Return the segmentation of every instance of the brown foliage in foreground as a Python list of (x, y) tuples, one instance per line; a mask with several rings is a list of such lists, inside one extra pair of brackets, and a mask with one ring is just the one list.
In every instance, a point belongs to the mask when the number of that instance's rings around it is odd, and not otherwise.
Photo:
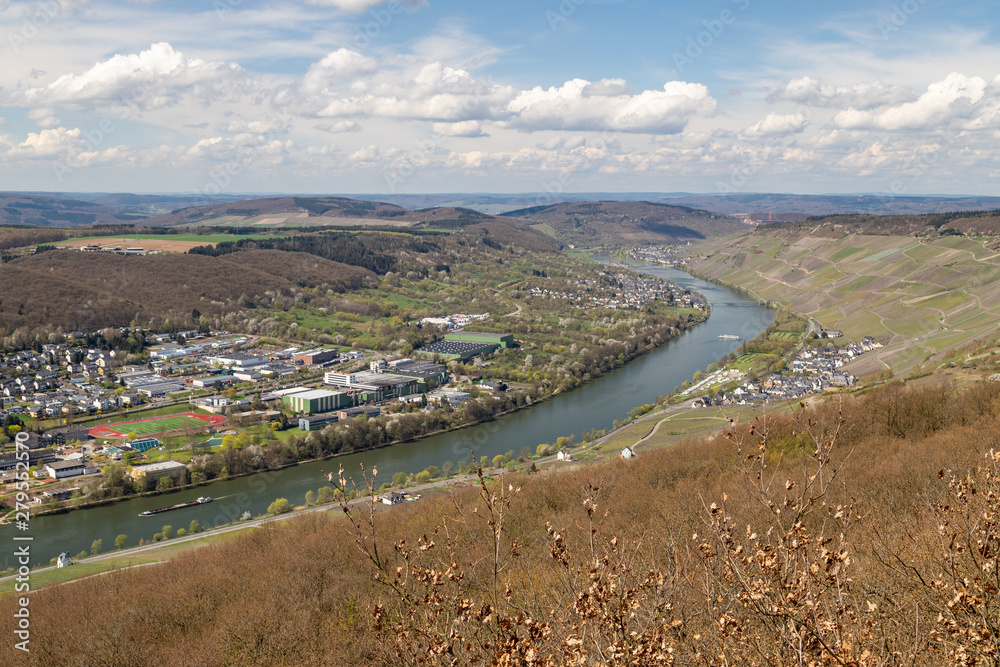
[[(403, 507), (350, 509), (349, 520), (316, 514), (259, 529), (231, 543), (203, 548), (171, 563), (95, 577), (33, 593), (30, 657), (0, 645), (0, 663), (51, 665), (467, 665), (672, 664), (695, 665), (994, 665), (1000, 636), (997, 518), (1000, 510), (1000, 422), (1000, 384), (986, 382), (964, 390), (891, 386), (865, 396), (777, 417), (761, 414), (753, 423), (735, 424), (722, 436), (624, 460), (535, 476), (509, 475)], [(0, 599), (0, 617), (11, 619), (16, 601)]]

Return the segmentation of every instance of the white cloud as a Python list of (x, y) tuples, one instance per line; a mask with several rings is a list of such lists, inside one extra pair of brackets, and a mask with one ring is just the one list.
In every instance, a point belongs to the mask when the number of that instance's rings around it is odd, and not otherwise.
[(894, 106), (878, 111), (867, 111), (850, 108), (840, 112), (834, 118), (835, 123), (841, 128), (896, 130), (925, 130), (957, 118), (971, 116), (975, 106), (984, 98), (988, 82), (979, 77), (971, 77), (953, 72), (943, 80), (929, 85), (927, 91), (914, 101)]
[(333, 123), (325, 124), (319, 124), (315, 125), (315, 128), (328, 133), (336, 133), (357, 132), (361, 130), (360, 126), (357, 122), (349, 120), (341, 120)]
[(54, 128), (60, 126), (61, 122), (55, 117), (53, 108), (43, 107), (39, 107), (29, 110), (26, 115), (29, 119), (34, 120), (39, 127), (44, 128)]
[(349, 157), (349, 160), (353, 162), (371, 162), (380, 157), (380, 151), (378, 147), (374, 145), (369, 145), (352, 153)]
[(881, 81), (863, 82), (849, 87), (824, 84), (818, 79), (807, 76), (788, 81), (784, 86), (767, 97), (768, 102), (789, 101), (816, 107), (840, 108), (849, 107), (867, 109), (887, 104), (896, 104), (912, 100), (915, 96), (907, 89), (885, 84)]
[(350, 49), (342, 48), (330, 53), (322, 59), (310, 66), (307, 72), (302, 79), (299, 87), (302, 93), (311, 95), (328, 92), (331, 86), (360, 75), (374, 72), (377, 68), (376, 61)]
[(762, 120), (744, 130), (744, 134), (751, 137), (780, 136), (802, 132), (809, 123), (808, 117), (804, 113), (788, 114), (782, 114), (770, 113)]
[(274, 119), (272, 120), (240, 120), (232, 121), (226, 125), (223, 129), (228, 132), (266, 134), (287, 134), (290, 129), (290, 124), (283, 120)]
[(5, 101), (16, 105), (33, 106), (39, 105), (74, 106), (117, 104), (134, 104), (144, 109), (164, 108), (176, 104), (184, 94), (192, 93), (206, 101), (219, 101), (220, 97), (228, 97), (245, 83), (246, 74), (238, 65), (187, 58), (168, 43), (153, 43), (150, 48), (137, 54), (117, 55), (95, 65), (79, 75), (65, 74), (46, 86), (12, 91)]
[(399, 6), (404, 7), (410, 10), (414, 8), (427, 5), (426, 0), (396, 0), (392, 2), (389, 0), (306, 0), (307, 4), (330, 7), (335, 7), (344, 11), (359, 13), (374, 7), (389, 3), (395, 6)]
[(634, 95), (625, 94), (623, 83), (618, 80), (604, 80), (593, 83), (583, 79), (575, 79), (558, 88), (543, 89), (539, 87), (519, 93), (506, 107), (511, 116), (508, 126), (527, 131), (548, 130), (616, 131), (646, 133), (676, 133), (682, 131), (692, 117), (712, 115), (717, 105), (705, 85), (675, 81), (666, 83), (662, 91), (646, 90)]
[(451, 137), (461, 137), (470, 138), (487, 136), (483, 130), (480, 121), (476, 120), (469, 120), (450, 123), (433, 123), (433, 132), (437, 135)]
[(451, 122), (489, 119), (496, 116), (516, 92), (512, 87), (474, 78), (465, 70), (449, 67), (439, 62), (426, 63), (414, 70), (406, 68), (389, 71), (385, 75), (357, 82), (343, 94), (330, 94), (326, 103), (316, 112), (316, 116), (329, 118), (376, 117)]
[(8, 152), (12, 157), (35, 158), (55, 158), (66, 153), (79, 154), (87, 145), (81, 138), (81, 132), (79, 128), (68, 129), (64, 127), (45, 129), (37, 133), (29, 133), (24, 141)]

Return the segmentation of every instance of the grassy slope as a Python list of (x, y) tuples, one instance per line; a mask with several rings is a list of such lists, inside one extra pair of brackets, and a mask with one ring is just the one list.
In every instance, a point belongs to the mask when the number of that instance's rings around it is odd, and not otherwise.
[[(678, 664), (699, 664), (696, 654), (727, 655), (731, 664), (797, 664), (791, 652), (779, 660), (783, 624), (770, 624), (755, 600), (774, 606), (820, 634), (835, 628), (845, 640), (847, 656), (897, 654), (903, 664), (946, 664), (960, 637), (934, 642), (927, 632), (944, 628), (937, 614), (966, 628), (978, 616), (951, 608), (953, 580), (941, 573), (943, 549), (935, 518), (950, 494), (936, 471), (950, 467), (963, 476), (990, 447), (999, 447), (996, 405), (1000, 384), (983, 382), (966, 395), (932, 385), (917, 390), (892, 387), (811, 412), (812, 431), (830, 433), (844, 420), (833, 454), (838, 476), (800, 528), (787, 534), (736, 467), (741, 457), (727, 438), (711, 438), (641, 455), (634, 462), (613, 461), (503, 479), (493, 492), (519, 490), (503, 514), (499, 572), (494, 585), (490, 517), (476, 489), (459, 489), (406, 506), (380, 509), (377, 515), (380, 555), (389, 574), (404, 563), (391, 544), (413, 550), (418, 569), (403, 567), (400, 588), (414, 596), (417, 613), (411, 616), (390, 586), (375, 583), (373, 566), (358, 550), (345, 521), (325, 513), (257, 529), (237, 540), (195, 551), (161, 566), (136, 568), (36, 592), (31, 599), (32, 648), (40, 646), (35, 664), (189, 664), (192, 655), (203, 665), (264, 664), (293, 664), (408, 664), (428, 654), (420, 633), (401, 634), (393, 624), (433, 630), (420, 579), (425, 572), (441, 582), (427, 590), (445, 598), (440, 627), (474, 634), (459, 650), (459, 664), (471, 664), (469, 652), (490, 655), (475, 627), (502, 637), (497, 618), (520, 611), (549, 625), (550, 638), (539, 632), (535, 645), (542, 655), (561, 655), (575, 634), (571, 622), (593, 599), (639, 585), (649, 571), (663, 573), (657, 584), (621, 607), (615, 595), (587, 622), (586, 647), (593, 652), (616, 627), (614, 609), (626, 609), (623, 626), (652, 631), (646, 620), (683, 623), (662, 639), (677, 652)], [(805, 419), (778, 417), (767, 421), (767, 459), (777, 481), (763, 496), (786, 508), (816, 469), (803, 453)], [(727, 537), (750, 556), (745, 561), (713, 558)], [(453, 623), (452, 599), (473, 601), (471, 618)], [(752, 453), (764, 423), (757, 423), (757, 436), (738, 429), (734, 438)], [(971, 609), (995, 618), (997, 599), (986, 595)], [(464, 576), (454, 581), (421, 568), (447, 568), (453, 561)], [(592, 525), (584, 508), (593, 485), (601, 488)], [(712, 521), (718, 503), (732, 519), (732, 534)], [(829, 657), (817, 642), (808, 643), (805, 659)], [(0, 614), (12, 614), (17, 601), (12, 595), (0, 598)], [(830, 571), (851, 582), (849, 586), (821, 585)], [(388, 624), (379, 631), (371, 614), (378, 604)], [(546, 523), (566, 535), (555, 542), (546, 534)], [(0, 661), (11, 661), (11, 643), (0, 646)], [(392, 655), (395, 641), (403, 641), (403, 658)], [(560, 544), (568, 550), (567, 565), (560, 564)], [(764, 565), (767, 554), (778, 561), (773, 571)], [(800, 585), (811, 571), (813, 588)], [(507, 629), (527, 634), (518, 622)], [(479, 613), (490, 602), (495, 614)], [(924, 583), (942, 579), (940, 589)]]
[(739, 286), (817, 319), (824, 326), (842, 329), (851, 339), (871, 335), (886, 343), (886, 348), (866, 361), (865, 372), (889, 366), (897, 373), (907, 373), (926, 363), (940, 362), (951, 348), (968, 343), (996, 330), (1000, 315), (1000, 255), (975, 239), (952, 237), (921, 239), (898, 236), (851, 235), (840, 238), (812, 236), (807, 232), (758, 232), (698, 245), (693, 270)]

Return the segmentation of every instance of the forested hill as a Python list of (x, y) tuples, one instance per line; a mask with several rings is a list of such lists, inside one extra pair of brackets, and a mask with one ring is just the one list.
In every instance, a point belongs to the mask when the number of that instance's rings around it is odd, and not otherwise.
[(207, 316), (221, 315), (250, 305), (266, 293), (299, 292), (304, 286), (341, 291), (360, 288), (365, 277), (375, 275), (366, 269), (325, 259), (312, 254), (271, 250), (252, 250), (241, 254), (216, 257), (201, 255), (168, 253), (156, 255), (130, 256), (108, 253), (83, 253), (71, 250), (54, 250), (13, 260), (0, 266), (0, 284), (17, 287), (0, 294), (0, 335), (6, 336), (18, 329), (42, 327), (89, 331), (111, 326), (125, 326), (135, 321), (143, 324), (160, 323), (173, 318), (187, 323), (194, 309)]
[(504, 213), (504, 217), (522, 219), (535, 228), (546, 232), (563, 242), (581, 245), (610, 245), (627, 243), (670, 242), (697, 240), (725, 235), (746, 228), (736, 219), (682, 206), (647, 202), (600, 201), (565, 203), (532, 207)]
[(295, 216), (301, 219), (312, 218), (339, 218), (392, 219), (404, 216), (410, 211), (396, 205), (356, 200), (340, 197), (284, 197), (253, 199), (179, 209), (166, 214), (145, 219), (144, 224), (152, 226), (182, 226), (220, 219), (253, 218), (264, 216), (278, 216), (285, 220), (289, 216)]

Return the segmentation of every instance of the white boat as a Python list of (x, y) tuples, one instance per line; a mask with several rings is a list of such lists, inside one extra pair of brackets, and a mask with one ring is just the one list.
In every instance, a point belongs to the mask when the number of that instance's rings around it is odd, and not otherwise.
[(740, 340), (740, 336), (731, 334), (722, 334), (718, 336), (719, 339), (728, 340)]

